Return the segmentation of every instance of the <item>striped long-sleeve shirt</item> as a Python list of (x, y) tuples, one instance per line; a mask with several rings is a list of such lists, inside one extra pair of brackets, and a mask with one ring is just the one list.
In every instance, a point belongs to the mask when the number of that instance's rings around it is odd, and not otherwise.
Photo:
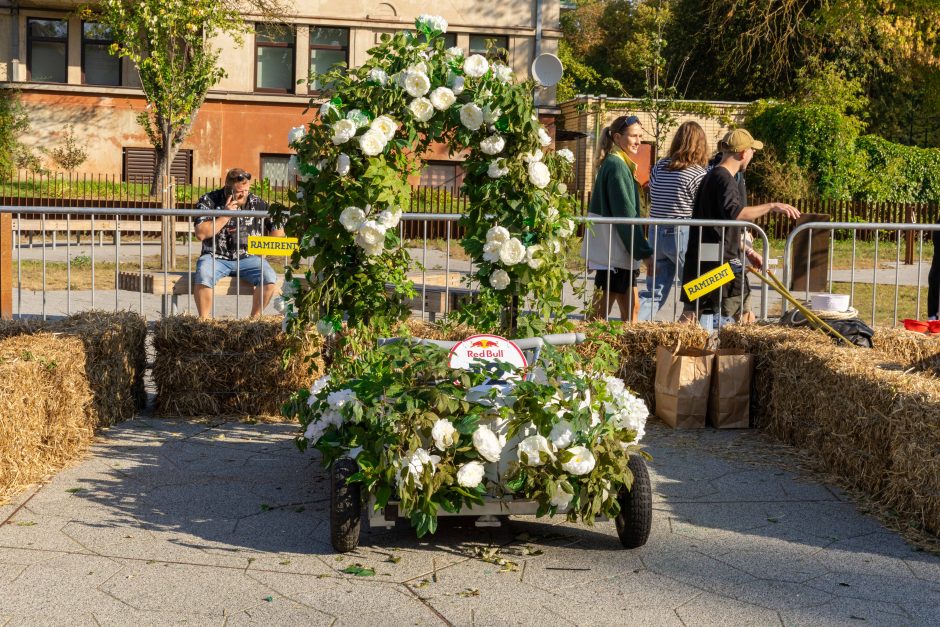
[(655, 163), (650, 176), (650, 218), (690, 218), (699, 186), (706, 172), (705, 168), (695, 165), (682, 170), (668, 170), (670, 159), (665, 158)]

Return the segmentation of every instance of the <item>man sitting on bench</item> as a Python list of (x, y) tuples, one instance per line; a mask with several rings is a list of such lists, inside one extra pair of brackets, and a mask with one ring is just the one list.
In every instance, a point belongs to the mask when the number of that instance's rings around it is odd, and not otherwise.
[[(194, 223), (195, 237), (202, 242), (202, 252), (197, 262), (194, 286), (194, 297), (200, 318), (207, 319), (211, 315), (214, 285), (222, 278), (239, 276), (255, 286), (251, 313), (252, 317), (259, 316), (276, 291), (277, 275), (262, 257), (247, 254), (248, 237), (256, 235), (284, 236), (284, 230), (272, 228), (271, 219), (200, 216)], [(234, 211), (243, 210), (267, 211), (268, 205), (264, 200), (249, 192), (251, 174), (240, 168), (233, 168), (227, 172), (224, 187), (206, 194), (200, 198), (197, 207), (203, 210), (225, 209)]]

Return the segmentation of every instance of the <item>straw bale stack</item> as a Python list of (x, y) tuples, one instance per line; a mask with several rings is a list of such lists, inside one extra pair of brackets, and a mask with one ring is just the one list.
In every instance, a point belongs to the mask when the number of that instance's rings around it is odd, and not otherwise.
[(145, 403), (143, 375), (146, 367), (146, 320), (137, 314), (129, 311), (108, 312), (91, 310), (74, 315), (58, 321), (27, 320), (3, 321), (0, 325), (0, 338), (33, 334), (42, 332), (57, 333), (78, 338), (82, 341), (87, 362), (87, 376), (94, 395), (94, 409), (98, 426), (108, 426), (134, 417)]
[[(297, 389), (310, 386), (312, 377), (321, 376), (325, 371), (320, 353), (320, 336), (313, 332), (301, 340), (294, 340), (282, 332), (280, 315), (244, 320), (220, 320), (204, 321), (191, 316), (174, 316), (158, 321), (154, 329), (155, 364), (152, 372), (157, 391), (156, 410), (162, 416), (193, 416), (242, 414), (277, 415), (281, 407)], [(295, 353), (284, 368), (282, 356), (289, 345)]]
[(940, 376), (940, 335), (927, 335), (902, 329), (888, 328), (879, 327), (876, 331), (873, 340), (874, 348), (886, 357), (907, 367), (936, 376)]
[(881, 367), (870, 351), (832, 345), (815, 341), (785, 342), (776, 347), (772, 364), (773, 377), (767, 429), (783, 440), (813, 450), (829, 469), (885, 506), (893, 507), (899, 514), (931, 532), (940, 535), (940, 390), (932, 377)]
[(625, 384), (647, 403), (652, 412), (654, 408), (655, 394), (656, 352), (659, 346), (673, 346), (678, 343), (685, 347), (704, 348), (708, 336), (707, 332), (698, 325), (678, 323), (641, 322), (630, 324), (625, 324), (617, 328), (604, 325), (585, 325), (584, 331), (588, 334), (588, 340), (579, 347), (579, 354), (590, 359), (596, 354), (600, 343), (607, 343), (621, 355), (620, 368), (615, 374), (624, 380)]
[(0, 340), (0, 419), (0, 504), (26, 486), (61, 468), (84, 451), (91, 441), (96, 423), (92, 402), (92, 392), (86, 378), (86, 353), (80, 338), (40, 333), (30, 335), (19, 335)]

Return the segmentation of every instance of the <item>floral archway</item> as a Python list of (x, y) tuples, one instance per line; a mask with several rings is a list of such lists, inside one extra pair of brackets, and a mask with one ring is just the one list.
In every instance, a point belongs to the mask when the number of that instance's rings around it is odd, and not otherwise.
[(370, 50), (370, 60), (356, 69), (339, 68), (317, 78), (329, 96), (309, 125), (293, 129), (289, 140), (297, 152), (301, 183), (289, 207), (281, 207), (278, 218), (285, 219), (288, 233), (299, 238), (300, 246), (290, 278), (299, 276), (299, 259), (313, 258), (312, 266), (305, 270), (308, 288), (288, 290), (287, 313), (292, 325), (339, 329), (344, 319), (351, 328), (387, 329), (408, 314), (403, 300), (414, 293), (407, 275), (411, 260), (399, 241), (398, 227), (403, 207), (409, 206), (411, 190), (407, 179), (421, 171), (423, 154), (434, 143), (444, 144), (452, 154), (465, 154), (463, 192), (468, 198), (468, 210), (462, 220), (465, 236), (461, 242), (475, 269), (471, 278), (480, 296), (459, 316), (477, 328), (494, 330), (506, 324), (506, 311), (521, 300), (529, 313), (518, 318), (519, 334), (540, 333), (552, 321), (565, 321), (561, 288), (570, 277), (564, 266), (568, 240), (574, 232), (574, 199), (565, 192), (573, 158), (571, 151), (546, 151), (552, 139), (536, 117), (532, 95), (534, 83), (516, 83), (512, 69), (478, 54), (466, 56), (460, 48), (445, 48), (446, 21), (436, 16), (420, 16), (415, 31), (383, 36), (381, 44)]

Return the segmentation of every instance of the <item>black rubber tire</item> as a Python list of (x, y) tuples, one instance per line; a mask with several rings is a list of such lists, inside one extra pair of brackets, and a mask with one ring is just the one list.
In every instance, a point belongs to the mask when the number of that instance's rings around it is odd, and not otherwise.
[(340, 458), (334, 463), (331, 470), (330, 527), (331, 543), (335, 550), (341, 553), (352, 551), (358, 546), (360, 537), (362, 507), (361, 488), (359, 483), (347, 485), (346, 479), (358, 471), (358, 466), (354, 460), (346, 458)]
[(618, 536), (624, 548), (632, 549), (645, 545), (650, 534), (652, 519), (652, 494), (650, 478), (644, 459), (636, 455), (631, 455), (628, 464), (634, 478), (632, 489), (622, 488), (619, 497), (621, 511), (615, 520)]

